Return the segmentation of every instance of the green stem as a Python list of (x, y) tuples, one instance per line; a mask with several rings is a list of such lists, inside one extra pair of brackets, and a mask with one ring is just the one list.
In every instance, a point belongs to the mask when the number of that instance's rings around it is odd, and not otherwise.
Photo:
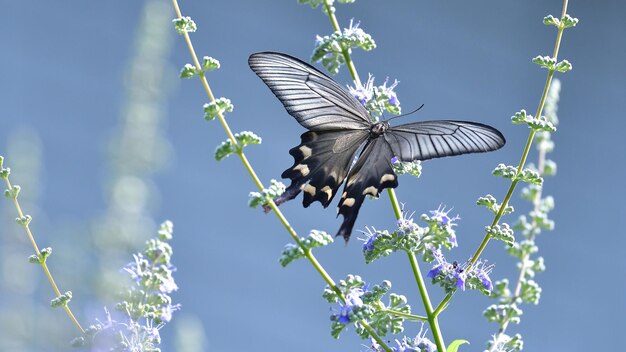
[[(556, 62), (557, 60), (564, 28), (563, 21), (567, 12), (568, 0), (564, 0), (561, 19), (561, 23), (558, 28), (557, 36), (552, 56)], [(554, 70), (549, 69), (535, 117), (540, 117), (542, 113), (554, 73)], [(503, 214), (504, 210), (507, 206), (509, 201), (518, 182), (516, 178), (510, 185), (504, 200), (492, 222), (491, 226), (497, 225)], [(517, 169), (518, 174), (522, 171), (527, 159), (536, 131), (531, 129)], [(472, 257), (468, 271), (477, 261), (490, 240), (490, 235), (486, 234), (478, 248)], [(444, 298), (435, 311), (438, 315), (445, 308), (454, 293), (450, 293)]]
[(419, 321), (428, 321), (427, 317), (405, 313), (391, 309), (386, 309), (383, 311), (392, 315), (404, 318), (408, 320)]
[(412, 269), (427, 315), (427, 319), (432, 331), (433, 337), (437, 346), (437, 351), (441, 352), (445, 352), (446, 348), (443, 339), (438, 322), (437, 316), (434, 312), (423, 277), (420, 270), (418, 262), (413, 252), (407, 252), (408, 258), (411, 264)]
[[(23, 226), (34, 250), (38, 258), (40, 258), (40, 264), (46, 276), (56, 295), (56, 297), (60, 297), (62, 294), (57, 285), (37, 245), (33, 234), (30, 229), (29, 224), (22, 225)], [(70, 319), (80, 332), (84, 334), (84, 330), (77, 319), (74, 315), (67, 303), (63, 307), (66, 313)], [(15, 208), (18, 214), (19, 218), (24, 218), (24, 214), (18, 201), (17, 196), (11, 198)], [(8, 190), (13, 190), (13, 187), (10, 182), (8, 176), (4, 179)]]

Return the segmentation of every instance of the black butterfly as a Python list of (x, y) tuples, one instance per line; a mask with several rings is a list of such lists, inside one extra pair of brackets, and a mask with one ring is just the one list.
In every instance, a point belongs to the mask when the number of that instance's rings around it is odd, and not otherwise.
[[(486, 125), (472, 122), (443, 120), (417, 122), (391, 127), (387, 121), (374, 123), (361, 103), (331, 78), (303, 61), (285, 54), (273, 52), (254, 53), (248, 58), (249, 66), (265, 83), (293, 117), (309, 131), (301, 135), (301, 144), (289, 151), (295, 160), (294, 165), (283, 172), (281, 177), (291, 179), (291, 184), (282, 195), (274, 199), (277, 205), (296, 197), (300, 191), (304, 191), (303, 206), (308, 207), (313, 201), (319, 201), (325, 208), (329, 205), (343, 181), (348, 178), (338, 206), (338, 214), (345, 216), (337, 235), (349, 240), (357, 215), (366, 195), (377, 197), (384, 188), (397, 188), (398, 182), (391, 161), (394, 156), (405, 162), (470, 153), (491, 151), (501, 148), (505, 143), (504, 137), (498, 130)], [(355, 164), (351, 167), (355, 155), (364, 142), (365, 144)]]

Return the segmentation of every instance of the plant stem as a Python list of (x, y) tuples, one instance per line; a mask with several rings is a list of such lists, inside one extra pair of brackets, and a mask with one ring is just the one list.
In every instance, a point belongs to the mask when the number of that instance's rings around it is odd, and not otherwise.
[[(34, 250), (38, 258), (40, 258), (40, 264), (45, 274), (57, 297), (60, 297), (62, 294), (59, 289), (37, 245), (33, 234), (30, 229), (29, 224), (22, 225), (23, 226)], [(84, 330), (70, 309), (68, 304), (65, 304), (63, 307), (65, 311), (73, 323), (78, 329), (81, 333), (84, 333)], [(18, 214), (19, 218), (24, 218), (24, 214), (18, 201), (17, 196), (12, 198), (13, 203)], [(13, 190), (13, 187), (10, 182), (8, 177), (6, 177), (5, 182), (8, 190)]]
[(413, 252), (407, 252), (407, 253), (419, 291), (427, 314), (427, 318), (436, 344), (438, 352), (445, 352), (446, 348), (443, 339), (438, 322), (437, 316), (434, 312), (432, 306), (425, 283), (420, 270), (418, 262)]
[[(306, 249), (295, 231), (273, 200), (269, 200), (268, 204), (297, 245), (304, 251), (305, 256), (310, 262), (326, 283), (333, 291), (337, 293), (340, 299), (345, 303), (345, 297), (334, 281), (315, 257), (310, 249)], [(239, 145), (222, 113), (218, 112), (218, 118), (228, 137), (233, 144), (242, 162), (259, 190), (264, 190), (263, 184), (259, 178), (245, 155)], [(185, 31), (183, 35), (189, 51), (195, 66), (198, 70), (198, 72), (202, 72), (202, 68), (191, 41), (189, 34)], [(358, 321), (378, 343), (388, 352), (393, 352), (368, 324), (362, 320)], [(202, 73), (200, 79), (210, 101), (214, 102), (215, 98), (204, 74)], [(177, 0), (172, 0), (172, 4), (179, 19), (183, 17), (178, 4)]]
[[(563, 21), (567, 12), (568, 0), (564, 0), (560, 25), (559, 25), (555, 44), (552, 57), (557, 61), (563, 32), (564, 28)], [(540, 117), (542, 113), (554, 73), (554, 69), (549, 69), (535, 117)], [(492, 222), (491, 226), (497, 225), (503, 214), (504, 210), (507, 206), (513, 192), (519, 180), (514, 179), (511, 183), (503, 202)], [(536, 131), (531, 129), (517, 169), (518, 174), (522, 171), (528, 156)], [(472, 266), (476, 263), (486, 246), (490, 240), (490, 235), (486, 234), (478, 248), (472, 257), (469, 266), (467, 270), (471, 270)], [(450, 293), (444, 298), (435, 311), (438, 315), (445, 308), (454, 293)]]
[(391, 309), (385, 309), (384, 312), (400, 317), (402, 317), (408, 320), (421, 321), (428, 321), (428, 318), (423, 316), (416, 315), (405, 313)]

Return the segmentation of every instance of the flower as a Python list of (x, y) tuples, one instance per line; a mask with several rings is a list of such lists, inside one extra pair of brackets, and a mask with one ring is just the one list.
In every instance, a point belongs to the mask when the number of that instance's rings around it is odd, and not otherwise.
[(437, 219), (438, 221), (444, 225), (456, 226), (455, 225), (454, 221), (459, 220), (461, 219), (458, 215), (452, 218), (449, 217), (448, 214), (452, 209), (452, 208), (447, 211), (445, 211), (445, 206), (440, 205), (437, 210), (431, 211), (430, 212), (433, 218)]
[(339, 310), (339, 314), (333, 315), (334, 320), (335, 319), (342, 324), (346, 325), (352, 321), (352, 319), (350, 316), (353, 312), (364, 305), (361, 297), (364, 293), (364, 290), (361, 288), (353, 287), (345, 296), (345, 302), (339, 302), (340, 309)]
[(363, 251), (365, 252), (369, 252), (373, 250), (374, 248), (374, 242), (375, 242), (378, 235), (377, 231), (373, 233), (369, 234), (368, 233), (368, 237), (365, 241), (363, 245)]

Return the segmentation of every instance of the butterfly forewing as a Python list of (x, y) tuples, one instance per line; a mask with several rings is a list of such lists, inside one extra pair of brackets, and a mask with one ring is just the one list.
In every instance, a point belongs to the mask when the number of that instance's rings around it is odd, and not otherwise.
[(312, 131), (336, 130), (341, 129), (368, 129), (371, 124), (368, 113), (360, 103), (338, 84), (321, 72), (309, 65), (291, 56), (279, 53), (266, 52), (252, 54), (249, 59), (249, 64), (253, 71), (264, 81), (290, 114), (304, 127)]
[(436, 120), (411, 123), (389, 128), (385, 134), (385, 138), (390, 145), (395, 155), (401, 160), (407, 162), (417, 160), (421, 160), (472, 153), (492, 151), (500, 148), (506, 143), (502, 134), (492, 127), (478, 123), (462, 121)]

